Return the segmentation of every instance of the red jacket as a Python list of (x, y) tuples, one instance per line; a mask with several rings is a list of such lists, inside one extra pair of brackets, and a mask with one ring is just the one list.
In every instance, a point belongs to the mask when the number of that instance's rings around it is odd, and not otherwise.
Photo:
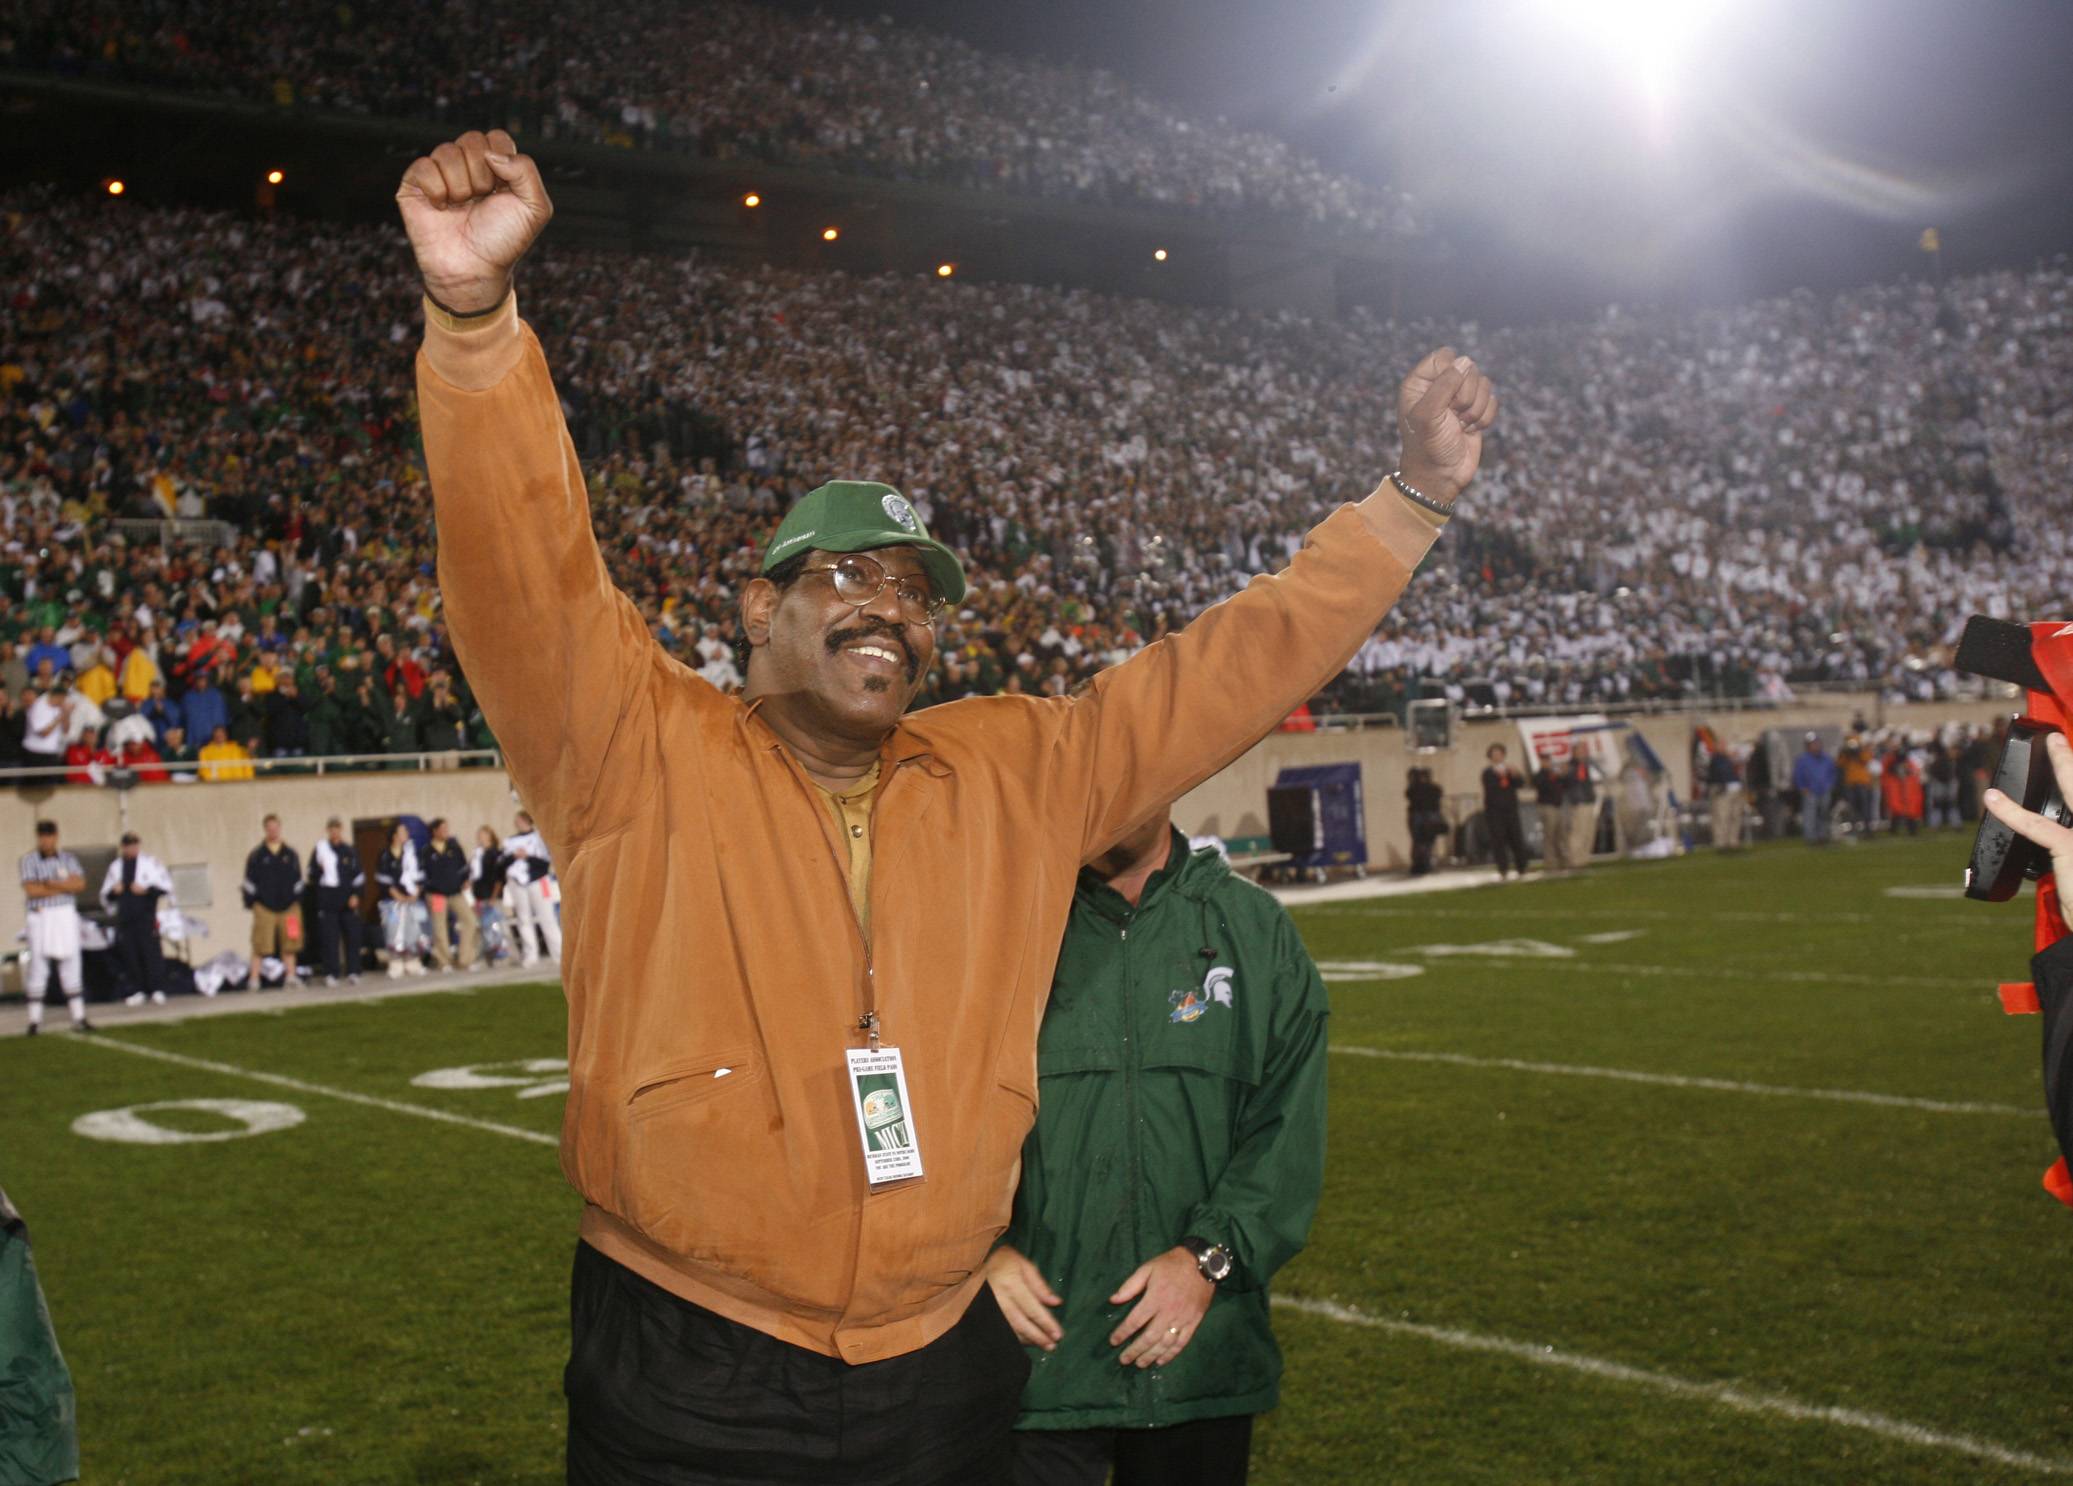
[(1920, 773), (1912, 761), (1902, 754), (1893, 754), (1887, 760), (1881, 783), (1884, 806), (1888, 817), (1896, 819), (1921, 819), (1925, 812), (1925, 793)]
[(162, 757), (150, 743), (138, 741), (124, 745), (119, 756), (119, 761), (122, 766), (134, 769), (140, 782), (168, 782), (169, 774), (163, 766)]

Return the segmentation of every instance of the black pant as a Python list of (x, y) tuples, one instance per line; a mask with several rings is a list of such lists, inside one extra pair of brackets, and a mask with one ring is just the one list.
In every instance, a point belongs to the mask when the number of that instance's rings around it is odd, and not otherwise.
[(983, 1284), (960, 1322), (921, 1351), (860, 1366), (786, 1343), (683, 1300), (579, 1242), (572, 1279), (572, 1351), (564, 1382), (569, 1405), (567, 1479), (571, 1486), (741, 1486), (751, 1483), (809, 1483), (825, 1486), (1009, 1486), (1013, 1425), (1031, 1364)]
[[(332, 977), (359, 973), (362, 961), (362, 922), (358, 911), (347, 906), (347, 899), (352, 895), (350, 889), (317, 887), (316, 892), (316, 927), (325, 973)], [(341, 939), (345, 948), (344, 969), (340, 965)]]
[(1519, 812), (1516, 807), (1508, 810), (1486, 810), (1485, 817), (1489, 833), (1494, 862), (1501, 876), (1506, 872), (1508, 859), (1512, 870), (1524, 875), (1527, 864), (1526, 846)]
[(1248, 1476), (1252, 1415), (1237, 1415), (1151, 1429), (1025, 1430), (1016, 1431), (1013, 1486), (1103, 1486), (1113, 1465), (1115, 1486), (1244, 1486)]
[(155, 913), (125, 912), (118, 909), (114, 949), (132, 991), (150, 992), (163, 990), (165, 986), (164, 964)]

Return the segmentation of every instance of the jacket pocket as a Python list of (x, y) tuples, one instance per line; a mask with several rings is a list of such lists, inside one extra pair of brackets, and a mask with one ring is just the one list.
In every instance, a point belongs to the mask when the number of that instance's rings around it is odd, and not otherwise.
[(626, 1117), (631, 1127), (683, 1106), (711, 1100), (740, 1080), (753, 1082), (757, 1071), (753, 1048), (744, 1047), (710, 1054), (654, 1072), (642, 1078), (625, 1100)]
[(639, 1081), (623, 1104), (619, 1187), (620, 1215), (672, 1254), (764, 1283), (768, 1278), (771, 1160), (782, 1160), (769, 1133), (773, 1117), (767, 1107), (764, 1072), (751, 1048), (740, 1048), (665, 1067)]
[(1226, 1015), (1224, 1025), (1162, 1025), (1150, 1034), (1141, 1062), (1142, 1069), (1210, 1073), (1246, 1086), (1258, 1086), (1264, 1074), (1262, 1048)]
[[(952, 1183), (939, 1208), (903, 1239), (901, 1262), (904, 1279), (895, 1292), (901, 1305), (918, 1306), (967, 1279), (982, 1264), (994, 1241), (1011, 1219), (1023, 1145), (1036, 1116), (1036, 1094), (1026, 1077), (999, 1079), (986, 1089), (977, 1129), (969, 1125), (969, 1165), (942, 1173)], [(930, 1159), (929, 1126), (919, 1129), (924, 1160)], [(932, 1171), (931, 1182), (941, 1179)]]

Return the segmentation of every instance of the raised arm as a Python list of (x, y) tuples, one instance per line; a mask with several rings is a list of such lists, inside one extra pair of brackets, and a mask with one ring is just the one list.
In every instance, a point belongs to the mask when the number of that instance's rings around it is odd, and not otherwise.
[(1344, 506), (1313, 530), (1286, 572), (1254, 579), (1246, 589), (1104, 675), (1076, 702), (1059, 737), (1059, 765), (1084, 797), (1082, 860), (1097, 855), (1134, 826), (1243, 753), (1341, 670), (1396, 601), (1479, 464), (1483, 434), (1497, 415), (1494, 388), (1468, 359), (1442, 347), (1425, 357), (1400, 386), (1401, 480), (1438, 511), (1411, 499), (1391, 477), (1360, 504)]
[(465, 134), (411, 164), (396, 197), (426, 289), (426, 341), (418, 362), (420, 415), (436, 510), (441, 591), (456, 654), (529, 806), (561, 849), (632, 816), (655, 764), (628, 751), (652, 749), (652, 730), (638, 726), (633, 715), (650, 705), (656, 653), (639, 612), (610, 582), (594, 536), (585, 484), (540, 347), (516, 313), (511, 271), (553, 214), (538, 168), (503, 131)]

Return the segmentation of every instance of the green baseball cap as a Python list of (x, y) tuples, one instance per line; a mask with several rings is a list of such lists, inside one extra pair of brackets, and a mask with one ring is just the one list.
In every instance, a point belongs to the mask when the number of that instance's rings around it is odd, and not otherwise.
[(804, 495), (785, 516), (766, 549), (760, 571), (765, 572), (806, 551), (858, 552), (893, 546), (912, 546), (939, 595), (953, 604), (963, 599), (967, 587), (962, 566), (950, 549), (930, 537), (910, 502), (894, 488), (880, 482), (840, 480), (827, 483)]

